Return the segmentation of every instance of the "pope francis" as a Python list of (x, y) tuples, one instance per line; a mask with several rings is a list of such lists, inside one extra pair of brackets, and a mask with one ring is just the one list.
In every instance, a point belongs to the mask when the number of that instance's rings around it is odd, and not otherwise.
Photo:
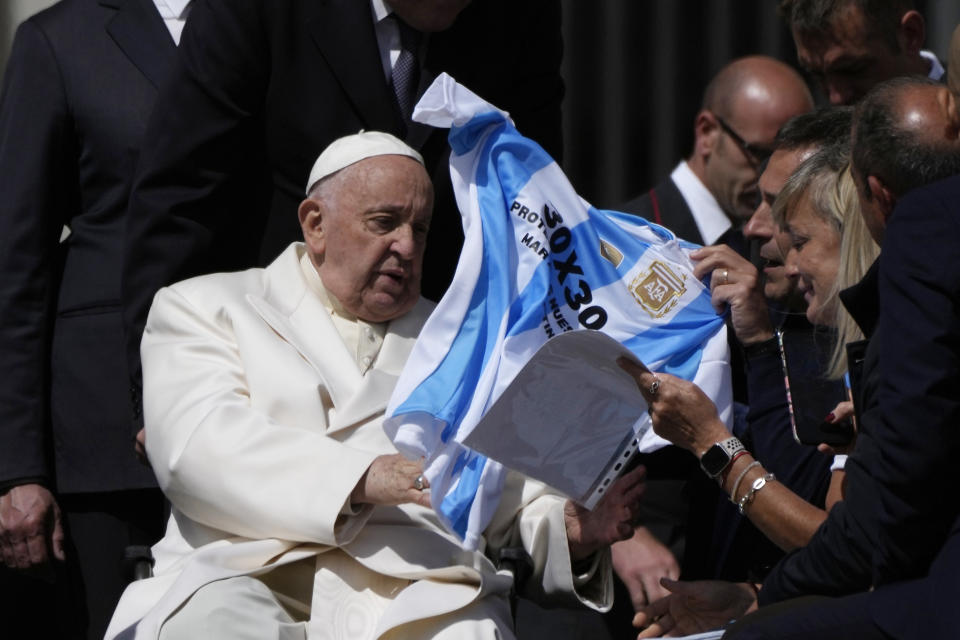
[(305, 242), (292, 245), (267, 268), (194, 278), (159, 291), (153, 303), (142, 344), (147, 453), (172, 509), (165, 537), (154, 547), (155, 576), (128, 586), (109, 627), (107, 638), (420, 638), (513, 638), (508, 599), (514, 576), (494, 562), (502, 548), (523, 547), (532, 559), (533, 573), (523, 592), (533, 598), (606, 608), (612, 597), (608, 545), (627, 536), (643, 487), (642, 469), (623, 477), (591, 513), (517, 473), (509, 475), (498, 510), (478, 551), (465, 551), (432, 512), (421, 463), (401, 457), (381, 428), (383, 412), (397, 378), (433, 305), (418, 295), (422, 258), (432, 210), (432, 187), (418, 152), (386, 133), (364, 132), (333, 142), (316, 161), (298, 212)]

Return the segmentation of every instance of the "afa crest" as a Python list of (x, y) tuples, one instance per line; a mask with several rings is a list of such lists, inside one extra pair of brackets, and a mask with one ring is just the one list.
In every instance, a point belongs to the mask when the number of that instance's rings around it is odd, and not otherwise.
[(629, 288), (634, 297), (644, 310), (656, 319), (662, 318), (676, 305), (680, 298), (686, 291), (685, 283), (686, 275), (679, 276), (668, 266), (664, 263), (659, 261), (653, 261), (648, 271), (643, 271), (634, 279)]

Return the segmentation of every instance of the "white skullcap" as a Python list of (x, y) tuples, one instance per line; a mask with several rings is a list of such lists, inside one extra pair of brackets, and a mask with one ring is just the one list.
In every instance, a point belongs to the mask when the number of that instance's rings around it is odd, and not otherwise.
[(320, 180), (348, 166), (367, 158), (384, 155), (400, 155), (410, 157), (422, 165), (424, 161), (421, 154), (393, 135), (383, 132), (362, 130), (358, 133), (339, 138), (326, 147), (314, 163), (307, 182), (306, 193), (309, 194), (312, 187)]

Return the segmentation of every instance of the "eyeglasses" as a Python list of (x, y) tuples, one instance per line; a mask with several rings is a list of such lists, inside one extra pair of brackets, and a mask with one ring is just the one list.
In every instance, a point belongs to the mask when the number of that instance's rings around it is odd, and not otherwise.
[(750, 143), (745, 140), (718, 115), (715, 112), (713, 115), (724, 132), (731, 137), (747, 158), (758, 170), (762, 170), (774, 150), (767, 147)]

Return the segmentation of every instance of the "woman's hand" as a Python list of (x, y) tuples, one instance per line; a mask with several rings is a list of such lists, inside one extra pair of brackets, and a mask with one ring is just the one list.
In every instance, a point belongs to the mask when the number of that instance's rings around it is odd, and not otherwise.
[(622, 357), (617, 364), (633, 376), (649, 407), (654, 431), (659, 435), (674, 444), (690, 451), (699, 457), (713, 444), (730, 437), (730, 432), (719, 418), (715, 405), (695, 384), (665, 373), (654, 374), (641, 365)]
[(847, 444), (834, 446), (824, 443), (818, 445), (818, 451), (831, 455), (844, 455), (848, 454), (853, 450), (856, 440), (857, 427), (854, 414), (854, 407), (852, 401), (841, 401), (825, 419), (826, 423), (837, 424), (847, 420), (853, 425), (854, 432), (854, 436)]

